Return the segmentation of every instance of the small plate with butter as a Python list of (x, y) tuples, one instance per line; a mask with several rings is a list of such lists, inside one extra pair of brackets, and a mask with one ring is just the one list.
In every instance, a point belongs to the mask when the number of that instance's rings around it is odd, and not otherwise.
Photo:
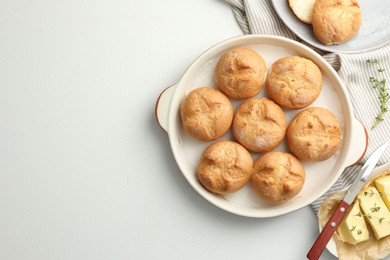
[[(341, 252), (343, 259), (353, 256), (344, 254), (354, 254), (354, 256), (368, 255), (374, 259), (382, 259), (390, 254), (390, 248), (386, 245), (390, 244), (390, 162), (375, 169), (370, 178), (364, 186), (352, 205), (332, 238), (328, 243), (326, 247), (329, 252), (338, 258)], [(320, 231), (321, 231), (325, 219), (329, 218), (331, 211), (337, 203), (343, 196), (346, 191), (340, 191), (339, 193), (332, 195), (325, 200), (320, 209), (318, 214)], [(339, 251), (337, 248), (340, 242)]]

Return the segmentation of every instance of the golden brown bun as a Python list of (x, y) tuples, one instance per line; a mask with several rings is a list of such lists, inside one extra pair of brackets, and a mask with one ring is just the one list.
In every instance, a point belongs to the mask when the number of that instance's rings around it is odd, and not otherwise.
[(200, 160), (198, 170), (198, 177), (202, 185), (209, 191), (219, 194), (228, 194), (236, 191), (242, 188), (247, 183), (250, 178), (253, 167), (253, 160), (249, 152), (242, 146), (235, 142), (223, 140), (215, 143), (209, 146), (203, 153)]
[(340, 144), (341, 134), (341, 129), (336, 117), (329, 111), (323, 108), (308, 108), (297, 115), (290, 123), (287, 129), (287, 144), (291, 152), (298, 158), (305, 161), (322, 161), (327, 159), (333, 155), (337, 150)]
[(306, 107), (315, 101), (315, 100), (320, 94), (322, 87), (322, 73), (316, 64), (305, 58), (297, 56), (289, 56), (280, 59), (273, 63), (267, 80), (267, 90), (272, 99), (281, 106), (290, 109), (298, 109)]
[(228, 96), (237, 99), (243, 99), (253, 97), (262, 90), (266, 75), (266, 67), (265, 62), (261, 56), (254, 50), (246, 48), (234, 48), (224, 53), (218, 62), (215, 69), (215, 81), (218, 88)]
[(255, 152), (261, 152), (270, 151), (281, 143), (285, 135), (286, 129), (286, 120), (282, 109), (275, 103), (271, 100), (264, 98), (255, 98), (244, 102), (239, 106), (234, 116), (232, 127), (233, 134), (237, 141), (250, 151)]
[(296, 16), (302, 21), (308, 24), (312, 24), (312, 13), (314, 4), (317, 0), (289, 0), (289, 5), (290, 7), (293, 11)]
[(318, 40), (325, 44), (325, 45), (340, 44), (345, 42), (352, 38), (359, 30), (361, 23), (361, 10), (357, 0), (317, 0), (313, 8), (312, 18), (312, 22), (314, 33)]
[(301, 190), (305, 181), (305, 171), (303, 165), (292, 155), (288, 153), (278, 151), (266, 153), (256, 160), (252, 173), (251, 182), (251, 186), (255, 193), (261, 197), (266, 201), (273, 204), (279, 204), (288, 201), (297, 195)]
[(233, 108), (229, 99), (221, 92), (215, 89), (208, 87), (201, 87), (203, 88), (198, 88), (190, 92), (185, 98), (181, 105), (180, 112), (183, 125), (185, 131), (194, 138), (204, 141), (211, 141), (223, 136), (229, 129), (231, 125), (233, 117)]

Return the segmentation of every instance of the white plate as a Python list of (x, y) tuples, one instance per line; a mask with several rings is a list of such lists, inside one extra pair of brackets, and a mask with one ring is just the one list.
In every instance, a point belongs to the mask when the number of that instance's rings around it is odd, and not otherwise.
[[(306, 46), (295, 41), (278, 36), (258, 35), (248, 35), (229, 39), (212, 47), (195, 60), (185, 73), (177, 84), (162, 93), (156, 104), (156, 116), (161, 126), (168, 132), (172, 151), (176, 161), (184, 176), (195, 190), (206, 199), (218, 207), (235, 214), (252, 217), (270, 217), (288, 213), (306, 206), (324, 194), (335, 182), (345, 168), (359, 159), (364, 152), (366, 144), (366, 136), (363, 126), (354, 117), (352, 106), (345, 88), (338, 75), (326, 61), (317, 53)], [(225, 51), (231, 48), (238, 47), (249, 47), (257, 51), (265, 59), (268, 70), (277, 59), (287, 56), (298, 55), (310, 59), (318, 65), (323, 75), (323, 88), (321, 94), (311, 106), (317, 106), (326, 108), (334, 113), (342, 126), (343, 138), (340, 148), (334, 156), (327, 160), (320, 162), (304, 163), (306, 174), (306, 179), (303, 189), (295, 198), (281, 205), (270, 205), (257, 198), (251, 189), (249, 184), (237, 192), (227, 196), (220, 196), (207, 191), (200, 183), (197, 178), (198, 161), (202, 153), (211, 142), (204, 142), (193, 139), (185, 133), (182, 127), (180, 116), (180, 105), (183, 99), (191, 90), (203, 86), (215, 87), (214, 80), (214, 69), (218, 60)], [(288, 123), (299, 111), (285, 110), (286, 117)], [(275, 149), (284, 151), (288, 150), (285, 142)], [(268, 97), (265, 88), (255, 97)], [(233, 139), (231, 131), (220, 139)], [(233, 100), (234, 108), (243, 101)], [(253, 158), (257, 159), (260, 153), (253, 153)], [(358, 142), (353, 140), (363, 140)]]
[(370, 51), (384, 46), (390, 43), (390, 21), (389, 17), (390, 11), (390, 1), (386, 0), (360, 0), (359, 2), (362, 12), (362, 24), (357, 34), (352, 39), (345, 43), (338, 45), (333, 45), (327, 46), (318, 41), (314, 34), (311, 26), (299, 20), (290, 8), (287, 0), (272, 0), (275, 11), (288, 28), (304, 41), (315, 47), (325, 51), (340, 53), (358, 53)]
[[(332, 237), (330, 241), (328, 242), (327, 247), (326, 247), (329, 252), (335, 256), (338, 257), (336, 243), (335, 239)], [(386, 164), (376, 168), (373, 172), (371, 177), (370, 178), (370, 179), (374, 178), (379, 174), (386, 170), (390, 169), (390, 163), (388, 163)], [(320, 225), (320, 232), (322, 231), (322, 227)], [(390, 257), (386, 257), (386, 259), (390, 259)]]

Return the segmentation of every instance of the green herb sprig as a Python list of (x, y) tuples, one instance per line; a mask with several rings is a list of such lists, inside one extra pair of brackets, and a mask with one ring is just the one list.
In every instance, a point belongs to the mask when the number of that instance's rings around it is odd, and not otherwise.
[(379, 212), (381, 208), (382, 207), (377, 206), (376, 202), (374, 205), (375, 206), (370, 209), (372, 213), (373, 212)]
[(357, 235), (361, 235), (362, 234), (362, 230), (358, 229), (356, 229), (356, 225), (353, 225), (350, 230), (352, 232), (356, 230)]
[[(379, 72), (381, 79), (377, 79), (376, 77), (372, 76), (368, 77), (372, 88), (377, 90), (378, 92), (378, 98), (380, 105), (380, 111), (375, 118), (375, 122), (372, 126), (371, 129), (373, 129), (379, 125), (379, 123), (383, 121), (385, 113), (388, 111), (387, 103), (390, 98), (387, 87), (386, 86), (386, 81), (384, 73), (385, 70), (381, 67), (379, 66), (377, 70)], [(377, 59), (368, 59), (367, 62), (373, 64), (378, 64), (381, 62)]]
[(366, 218), (372, 219), (374, 218), (379, 220), (377, 221), (380, 223), (386, 222), (389, 222), (389, 220), (384, 219), (386, 218), (380, 217), (382, 218), (375, 216), (374, 216), (370, 214), (365, 215), (368, 217)]
[[(363, 217), (364, 216), (370, 219), (374, 219), (372, 218), (378, 219), (379, 223), (388, 222), (390, 222), (390, 220), (388, 220), (382, 217), (382, 218), (375, 216), (374, 216), (370, 214), (364, 214), (361, 212), (358, 213), (352, 216), (361, 217)], [(379, 212), (380, 208), (381, 207), (376, 207), (376, 204), (374, 207), (370, 209), (373, 212)], [(354, 229), (352, 226), (353, 230), (350, 231), (353, 231)]]
[[(369, 191), (365, 191), (364, 194), (364, 196), (369, 196), (371, 197), (376, 194), (380, 196), (381, 196), (385, 195), (381, 192), (379, 190), (378, 192), (374, 192), (371, 188)], [(384, 193), (387, 194), (389, 193)]]

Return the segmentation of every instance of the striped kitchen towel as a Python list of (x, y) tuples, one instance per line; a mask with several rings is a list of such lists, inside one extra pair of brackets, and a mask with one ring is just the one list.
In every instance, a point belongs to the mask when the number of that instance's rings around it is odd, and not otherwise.
[[(384, 119), (378, 126), (371, 130), (371, 128), (380, 109), (378, 101), (378, 93), (372, 89), (369, 79), (371, 75), (378, 75), (377, 67), (367, 63), (366, 60), (371, 59), (380, 59), (380, 67), (384, 69), (384, 79), (390, 79), (390, 47), (389, 45), (373, 51), (357, 54), (345, 54), (327, 53), (317, 50), (336, 70), (348, 89), (354, 109), (355, 115), (367, 128), (369, 139), (369, 143), (366, 154), (361, 161), (364, 162), (367, 156), (383, 143), (390, 140), (390, 120), (389, 116), (390, 112), (385, 114)], [(301, 40), (289, 30), (279, 18), (274, 10), (270, 0), (224, 0), (231, 5), (235, 18), (245, 34), (266, 34), (284, 36), (299, 41)], [(311, 205), (312, 209), (317, 212), (320, 205), (328, 195), (349, 185), (353, 180), (354, 175), (361, 167), (361, 163), (345, 170), (339, 179), (329, 191)], [(379, 165), (390, 162), (390, 149), (387, 150), (377, 165)]]

